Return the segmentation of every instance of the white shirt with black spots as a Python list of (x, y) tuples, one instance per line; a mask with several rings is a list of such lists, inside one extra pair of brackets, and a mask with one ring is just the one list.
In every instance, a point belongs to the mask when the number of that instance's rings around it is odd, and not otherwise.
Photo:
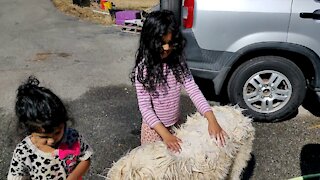
[(20, 180), (31, 179), (44, 180), (48, 179), (57, 180), (64, 180), (73, 170), (77, 166), (79, 162), (87, 160), (91, 157), (93, 152), (90, 146), (76, 130), (68, 127), (65, 131), (64, 136), (58, 148), (52, 153), (47, 153), (40, 150), (31, 142), (30, 136), (28, 136), (17, 145), (14, 151), (8, 175), (8, 180)]

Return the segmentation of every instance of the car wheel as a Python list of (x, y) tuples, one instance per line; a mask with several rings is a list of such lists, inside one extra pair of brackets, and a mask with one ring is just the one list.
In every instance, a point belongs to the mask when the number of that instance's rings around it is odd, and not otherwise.
[(263, 56), (254, 58), (244, 63), (237, 68), (232, 75), (228, 84), (228, 95), (232, 104), (239, 104), (244, 110), (245, 114), (252, 116), (255, 120), (266, 121), (276, 121), (285, 119), (295, 113), (305, 97), (306, 88), (306, 84), (304, 76), (302, 72), (296, 64), (285, 58), (276, 56)]

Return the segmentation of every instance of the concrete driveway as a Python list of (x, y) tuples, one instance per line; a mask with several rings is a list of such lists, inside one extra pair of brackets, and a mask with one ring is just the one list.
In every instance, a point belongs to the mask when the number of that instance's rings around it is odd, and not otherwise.
[[(119, 122), (123, 120), (122, 113), (127, 116), (127, 112), (121, 112), (122, 101), (126, 101), (130, 107), (136, 104), (135, 99), (120, 99), (124, 97), (121, 93), (127, 94), (124, 87), (130, 88), (129, 72), (134, 62), (134, 57), (138, 40), (138, 35), (123, 34), (116, 28), (103, 26), (81, 21), (76, 18), (69, 17), (57, 11), (49, 0), (19, 0), (15, 1), (9, 0), (1, 0), (0, 5), (0, 87), (0, 118), (1, 122), (0, 157), (0, 179), (5, 179), (12, 151), (19, 138), (16, 132), (13, 110), (17, 86), (30, 75), (36, 75), (43, 85), (50, 88), (70, 105), (75, 118), (76, 126), (90, 141), (96, 152), (92, 171), (90, 175), (99, 173), (116, 158), (112, 156), (113, 152), (119, 156), (130, 147), (138, 145), (138, 136), (127, 136), (126, 134), (134, 124), (130, 123), (136, 118), (124, 119), (131, 122)], [(122, 146), (117, 141), (117, 133), (125, 137), (119, 140), (121, 143), (130, 142), (130, 145)], [(85, 95), (91, 92), (98, 93), (89, 98)], [(125, 126), (120, 128), (115, 129), (118, 123)], [(134, 109), (134, 115), (138, 117), (138, 112)], [(103, 104), (94, 104), (98, 101)], [(89, 91), (93, 89), (99, 89), (96, 91)], [(111, 91), (105, 89), (107, 86)], [(111, 100), (115, 97), (121, 98)], [(103, 95), (109, 93), (107, 97)], [(132, 138), (137, 139), (132, 142)]]
[[(95, 150), (91, 169), (86, 178), (91, 179), (102, 179), (101, 175), (106, 173), (112, 162), (116, 160), (129, 150), (139, 145), (140, 114), (139, 114), (134, 90), (128, 77), (133, 64), (139, 36), (135, 35), (122, 33), (116, 27), (107, 27), (81, 21), (76, 18), (66, 16), (56, 10), (49, 0), (45, 1), (41, 0), (0, 0), (0, 7), (0, 107), (0, 179), (5, 179), (14, 147), (23, 135), (16, 128), (16, 121), (13, 111), (16, 89), (20, 83), (30, 75), (36, 75), (44, 86), (49, 87), (66, 102), (75, 121), (73, 126), (85, 136)], [(273, 123), (254, 123), (256, 130), (256, 137), (252, 157), (243, 179), (285, 179), (303, 174), (320, 172), (319, 160), (320, 161), (319, 129), (314, 126), (320, 124), (320, 118), (315, 117), (301, 108), (297, 117), (285, 122)], [(183, 96), (182, 101), (183, 114), (185, 115), (195, 111), (188, 97)]]

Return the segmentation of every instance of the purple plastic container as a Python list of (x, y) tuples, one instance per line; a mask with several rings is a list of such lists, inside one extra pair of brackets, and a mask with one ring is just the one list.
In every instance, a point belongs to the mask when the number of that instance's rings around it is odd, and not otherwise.
[(137, 19), (140, 18), (140, 11), (132, 10), (126, 10), (124, 11), (119, 11), (115, 13), (116, 19), (116, 24), (119, 25), (124, 25), (124, 21), (127, 20)]

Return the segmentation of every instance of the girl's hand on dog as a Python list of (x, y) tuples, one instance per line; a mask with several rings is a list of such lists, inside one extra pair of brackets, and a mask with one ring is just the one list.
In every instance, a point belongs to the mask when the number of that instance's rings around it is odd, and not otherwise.
[(169, 134), (165, 137), (163, 139), (164, 143), (167, 145), (168, 149), (169, 149), (174, 152), (181, 152), (181, 148), (180, 143), (182, 143), (181, 139), (179, 139), (179, 138), (175, 136), (170, 133), (171, 134)]
[(218, 123), (213, 123), (209, 122), (208, 127), (208, 131), (211, 137), (212, 136), (217, 142), (218, 146), (222, 147), (225, 146), (226, 142), (225, 143), (225, 138), (228, 137), (226, 132), (222, 129)]

